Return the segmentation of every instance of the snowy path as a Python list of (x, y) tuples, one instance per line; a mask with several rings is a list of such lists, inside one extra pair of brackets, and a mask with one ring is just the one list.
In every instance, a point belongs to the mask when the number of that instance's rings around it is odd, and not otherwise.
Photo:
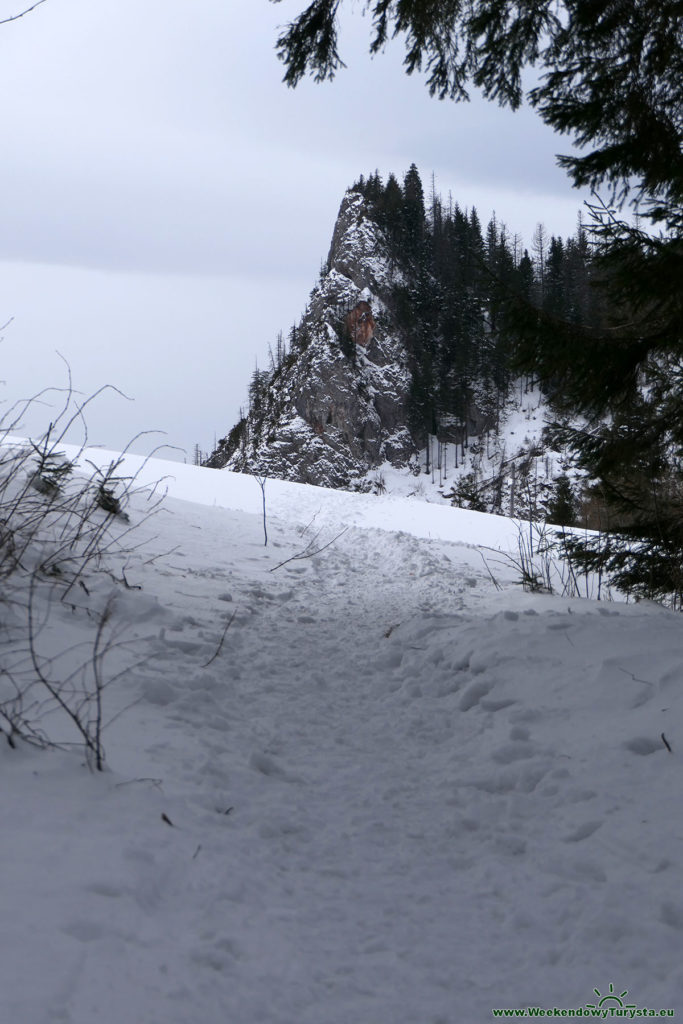
[[(354, 526), (318, 557), (269, 569), (306, 545), (295, 515), (271, 517), (266, 549), (256, 515), (171, 501), (172, 517), (150, 550), (179, 549), (144, 568), (144, 592), (125, 594), (129, 616), (155, 657), (112, 698), (120, 706), (143, 697), (110, 728), (107, 745), (111, 775), (76, 777), (66, 755), (1, 754), (6, 777), (28, 777), (29, 798), (41, 813), (4, 841), (11, 882), (27, 891), (38, 874), (40, 907), (27, 913), (1, 950), (12, 983), (7, 998), (13, 1021), (120, 1024), (476, 1024), (490, 1019), (492, 1006), (581, 1006), (612, 983), (644, 1006), (683, 1007), (683, 826), (680, 822), (682, 726), (680, 619), (660, 610), (525, 596), (512, 586), (496, 594), (476, 549)], [(42, 847), (50, 840), (51, 878), (40, 876)], [(342, 516), (324, 523), (321, 541), (334, 536)], [(214, 661), (224, 624), (234, 611), (234, 620)], [(17, 798), (5, 811), (27, 821)]]
[[(191, 798), (195, 786), (204, 807), (217, 810), (237, 803), (220, 835), (238, 864), (249, 864), (249, 877), (259, 894), (259, 914), (249, 898), (238, 929), (218, 928), (216, 944), (227, 941), (252, 961), (243, 993), (233, 977), (222, 996), (238, 1019), (271, 1021), (419, 1020), (427, 990), (433, 990), (445, 1021), (453, 1000), (453, 905), (444, 900), (452, 885), (443, 877), (450, 858), (442, 824), (434, 828), (434, 806), (443, 802), (443, 779), (424, 773), (425, 743), (450, 744), (452, 737), (438, 702), (417, 720), (403, 700), (396, 701), (402, 645), (393, 639), (416, 614), (441, 627), (450, 624), (482, 570), (470, 571), (467, 581), (435, 590), (434, 579), (445, 563), (414, 537), (383, 538), (353, 529), (317, 559), (291, 563), (272, 575), (273, 554), (254, 543), (250, 578), (228, 583), (236, 615), (219, 662), (199, 675), (190, 696), (180, 680), (166, 708), (170, 718), (194, 727), (194, 742), (202, 751), (199, 769), (185, 770), (178, 780)], [(206, 583), (225, 597), (226, 580), (211, 570), (212, 578), (186, 577), (181, 597), (199, 591), (190, 601), (194, 619), (209, 620), (217, 604)], [(274, 1003), (243, 1010), (263, 987), (279, 992)]]

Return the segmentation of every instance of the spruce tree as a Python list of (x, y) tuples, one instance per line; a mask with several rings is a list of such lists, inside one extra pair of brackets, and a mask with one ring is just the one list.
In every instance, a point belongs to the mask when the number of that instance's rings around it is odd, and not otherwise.
[(404, 199), (403, 193), (400, 185), (394, 174), (390, 172), (381, 200), (376, 204), (380, 222), (386, 233), (392, 259), (398, 258), (402, 237), (402, 231)]
[(563, 527), (575, 526), (577, 515), (576, 501), (571, 483), (565, 473), (555, 480), (552, 497), (547, 505), (546, 520), (551, 524)]
[(422, 182), (416, 166), (413, 162), (405, 176), (403, 186), (403, 244), (407, 259), (418, 264), (423, 260), (424, 254), (423, 248), (426, 232), (426, 220)]

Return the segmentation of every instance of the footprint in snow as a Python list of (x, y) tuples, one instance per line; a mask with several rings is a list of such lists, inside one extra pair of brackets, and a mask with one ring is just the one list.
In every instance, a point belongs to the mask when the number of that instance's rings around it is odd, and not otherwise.
[(200, 967), (207, 968), (218, 973), (222, 973), (230, 969), (234, 962), (241, 957), (241, 949), (232, 939), (226, 938), (215, 941), (208, 942), (204, 945), (192, 951), (190, 955), (192, 962)]
[(676, 904), (671, 902), (665, 902), (661, 908), (661, 918), (664, 923), (678, 930), (683, 930), (683, 908), (680, 904)]
[(495, 712), (506, 709), (512, 706), (517, 702), (513, 699), (508, 698), (508, 699), (503, 698), (501, 699), (482, 699), (480, 705), (483, 710), (491, 712)]
[(270, 776), (285, 777), (285, 772), (271, 757), (264, 753), (253, 752), (249, 760), (249, 765), (255, 770), (266, 776)]
[(100, 939), (103, 935), (103, 930), (101, 926), (94, 922), (81, 919), (73, 922), (65, 926), (61, 929), (64, 933), (80, 942), (87, 943)]
[(120, 887), (107, 881), (102, 882), (96, 882), (86, 886), (86, 891), (103, 897), (112, 899), (121, 897), (125, 895), (124, 890)]
[(516, 741), (503, 745), (492, 753), (492, 758), (496, 763), (503, 764), (510, 764), (518, 761), (532, 758), (537, 752), (533, 744), (526, 742)]
[(514, 741), (528, 741), (530, 737), (529, 729), (523, 726), (515, 725), (510, 731), (510, 739)]
[(472, 684), (466, 689), (461, 698), (459, 704), (460, 711), (468, 711), (475, 706), (489, 693), (492, 688), (492, 684), (481, 681)]
[(589, 821), (580, 825), (571, 832), (563, 837), (563, 842), (580, 842), (594, 834), (602, 825), (602, 821)]
[(665, 750), (662, 739), (654, 739), (650, 737), (636, 737), (623, 744), (629, 751), (642, 756), (646, 756), (656, 752)]
[(165, 706), (171, 703), (176, 699), (177, 695), (173, 688), (166, 681), (159, 679), (151, 679), (145, 681), (142, 686), (142, 694), (145, 700), (154, 705)]

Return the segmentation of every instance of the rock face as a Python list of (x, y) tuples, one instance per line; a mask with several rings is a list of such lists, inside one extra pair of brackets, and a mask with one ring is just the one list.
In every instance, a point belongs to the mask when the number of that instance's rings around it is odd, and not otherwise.
[(345, 320), (346, 326), (351, 339), (355, 344), (359, 344), (366, 347), (373, 338), (376, 324), (372, 315), (372, 309), (369, 302), (362, 300), (347, 314)]
[(350, 189), (342, 201), (324, 274), (311, 294), (309, 306), (279, 363), (255, 383), (249, 413), (221, 442), (205, 464), (333, 487), (351, 487), (371, 469), (387, 461), (404, 466), (418, 448), (407, 426), (410, 384), (407, 353), (391, 308), (391, 293), (397, 278), (388, 258), (386, 241), (361, 194)]

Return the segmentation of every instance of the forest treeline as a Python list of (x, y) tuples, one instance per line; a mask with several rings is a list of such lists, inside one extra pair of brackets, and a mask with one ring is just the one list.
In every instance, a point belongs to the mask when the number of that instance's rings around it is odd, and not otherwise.
[(447, 435), (470, 423), (496, 425), (504, 398), (519, 369), (516, 365), (514, 321), (519, 304), (576, 325), (593, 325), (601, 319), (601, 297), (591, 285), (591, 249), (588, 232), (578, 217), (576, 234), (566, 239), (550, 234), (540, 222), (529, 247), (493, 215), (483, 228), (476, 208), (464, 209), (450, 197), (446, 203), (433, 186), (427, 198), (418, 170), (413, 163), (401, 183), (392, 172), (384, 183), (377, 172), (357, 181), (351, 189), (363, 195), (386, 237), (389, 257), (398, 272), (393, 292), (394, 309), (409, 355), (412, 380), (410, 428), (417, 434)]

